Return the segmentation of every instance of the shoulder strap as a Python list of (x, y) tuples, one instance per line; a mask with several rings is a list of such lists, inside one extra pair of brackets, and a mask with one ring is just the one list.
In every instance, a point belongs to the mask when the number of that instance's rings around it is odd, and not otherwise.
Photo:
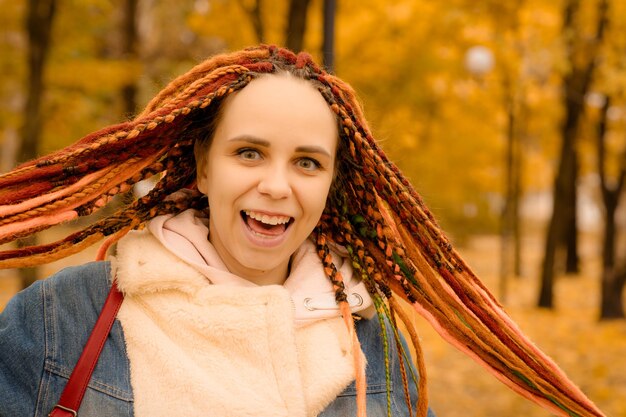
[(123, 300), (123, 296), (117, 287), (115, 280), (114, 280), (103, 307), (90, 336), (63, 392), (62, 393), (58, 403), (53, 409), (48, 417), (76, 417), (90, 379), (97, 363), (103, 347), (111, 329)]

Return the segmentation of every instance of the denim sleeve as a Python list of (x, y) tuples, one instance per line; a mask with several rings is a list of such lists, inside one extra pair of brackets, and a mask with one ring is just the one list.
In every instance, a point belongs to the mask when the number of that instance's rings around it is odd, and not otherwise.
[(34, 416), (45, 357), (43, 299), (43, 284), (39, 281), (22, 291), (12, 298), (0, 315), (0, 416), (7, 417)]

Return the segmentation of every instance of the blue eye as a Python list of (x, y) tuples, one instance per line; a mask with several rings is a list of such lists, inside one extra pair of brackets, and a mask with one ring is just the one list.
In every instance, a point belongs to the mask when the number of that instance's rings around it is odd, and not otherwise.
[(308, 171), (318, 170), (321, 166), (319, 162), (314, 159), (310, 158), (302, 158), (297, 161), (297, 165), (301, 168)]

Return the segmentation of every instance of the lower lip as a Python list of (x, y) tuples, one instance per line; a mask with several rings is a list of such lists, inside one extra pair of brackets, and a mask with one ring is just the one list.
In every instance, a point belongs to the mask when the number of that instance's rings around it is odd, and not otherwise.
[(241, 220), (244, 232), (248, 240), (254, 245), (259, 247), (268, 248), (273, 248), (278, 246), (282, 244), (285, 240), (287, 236), (290, 231), (291, 226), (287, 227), (287, 228), (283, 234), (277, 236), (263, 235), (258, 233), (250, 229), (243, 218)]

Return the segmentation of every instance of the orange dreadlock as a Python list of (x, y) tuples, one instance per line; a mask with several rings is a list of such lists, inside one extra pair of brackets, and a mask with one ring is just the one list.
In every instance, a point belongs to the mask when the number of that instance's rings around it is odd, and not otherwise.
[[(556, 364), (529, 341), (506, 314), (500, 305), (455, 251), (416, 191), (393, 163), (388, 160), (371, 135), (353, 90), (341, 80), (321, 70), (307, 54), (297, 54), (272, 46), (260, 46), (234, 53), (214, 56), (173, 81), (154, 98), (136, 119), (92, 133), (73, 145), (52, 154), (27, 163), (0, 177), (0, 243), (10, 242), (71, 219), (91, 214), (101, 209), (110, 199), (143, 179), (159, 174), (161, 179), (152, 191), (116, 213), (54, 243), (0, 252), (0, 268), (26, 267), (53, 261), (77, 252), (107, 236), (114, 236), (106, 244), (158, 215), (179, 212), (191, 207), (204, 209), (207, 201), (197, 190), (176, 199), (164, 198), (183, 188), (195, 189), (194, 144), (208, 133), (197, 130), (197, 121), (214, 119), (223, 99), (263, 74), (286, 71), (313, 82), (338, 118), (340, 131), (337, 177), (323, 215), (314, 233), (325, 272), (335, 288), (336, 298), (352, 336), (357, 380), (359, 416), (365, 414), (365, 381), (363, 360), (347, 303), (342, 278), (329, 257), (328, 241), (347, 247), (355, 270), (363, 278), (381, 318), (386, 316), (393, 325), (395, 339), (399, 340), (395, 316), (406, 325), (414, 345), (418, 362), (420, 394), (415, 412), (425, 417), (427, 408), (425, 368), (417, 337), (410, 322), (397, 303), (396, 297), (406, 300), (448, 341), (477, 361), (513, 390), (555, 413), (564, 416), (603, 416), (602, 412), (572, 383)], [(417, 381), (417, 376), (402, 373), (406, 393), (409, 377)], [(400, 352), (401, 360), (408, 359), (406, 352)]]

